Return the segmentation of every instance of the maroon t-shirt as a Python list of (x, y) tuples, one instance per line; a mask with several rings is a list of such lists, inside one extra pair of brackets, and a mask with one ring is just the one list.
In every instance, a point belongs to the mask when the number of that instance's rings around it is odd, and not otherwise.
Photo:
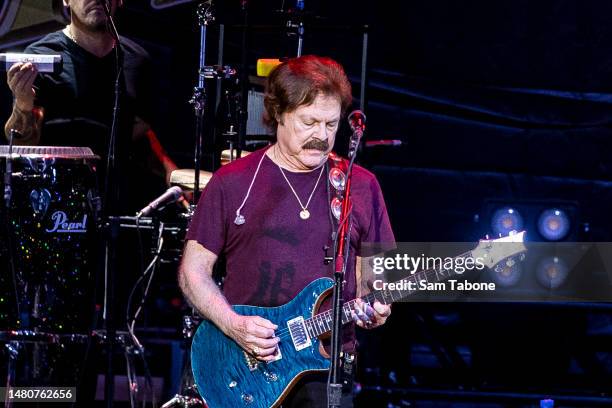
[[(324, 247), (330, 243), (331, 228), (325, 169), (308, 206), (310, 217), (304, 221), (299, 215), (301, 207), (278, 166), (268, 156), (264, 157), (250, 194), (241, 212), (246, 221), (243, 225), (235, 225), (236, 212), (244, 199), (258, 164), (266, 149), (262, 149), (218, 169), (204, 189), (187, 234), (187, 239), (196, 241), (217, 255), (225, 254), (226, 260), (226, 276), (222, 290), (230, 304), (243, 304), (261, 306), (277, 306), (288, 302), (313, 280), (322, 277), (333, 277), (333, 265), (324, 265)], [(355, 255), (360, 255), (361, 242), (395, 242), (379, 185), (374, 175), (361, 167), (354, 166), (352, 180), (353, 218), (350, 258), (347, 270), (344, 298), (349, 301), (355, 297), (356, 286), (354, 269)], [(320, 169), (309, 172), (295, 173), (283, 170), (304, 205), (316, 183)]]

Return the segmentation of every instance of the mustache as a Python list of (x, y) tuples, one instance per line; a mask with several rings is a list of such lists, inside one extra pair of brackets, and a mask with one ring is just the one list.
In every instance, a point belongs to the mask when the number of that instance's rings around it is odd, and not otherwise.
[(302, 146), (303, 149), (313, 149), (321, 151), (327, 151), (329, 148), (329, 144), (327, 140), (323, 140), (317, 139), (316, 138), (309, 141)]

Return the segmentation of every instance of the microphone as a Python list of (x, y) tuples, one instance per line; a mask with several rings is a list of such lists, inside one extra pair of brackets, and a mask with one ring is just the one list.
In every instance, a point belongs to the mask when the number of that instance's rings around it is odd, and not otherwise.
[(182, 194), (182, 190), (179, 186), (175, 186), (168, 189), (161, 195), (151, 202), (145, 207), (136, 214), (136, 217), (139, 218), (143, 216), (147, 216), (159, 209), (172, 202), (178, 201)]
[(353, 133), (350, 139), (349, 144), (348, 156), (351, 160), (355, 155), (356, 151), (359, 145), (365, 129), (366, 115), (360, 110), (355, 110), (349, 114), (348, 119), (349, 124), (351, 129)]
[(348, 120), (351, 130), (355, 133), (359, 133), (360, 138), (365, 130), (366, 117), (364, 113), (360, 110), (353, 110), (348, 116)]

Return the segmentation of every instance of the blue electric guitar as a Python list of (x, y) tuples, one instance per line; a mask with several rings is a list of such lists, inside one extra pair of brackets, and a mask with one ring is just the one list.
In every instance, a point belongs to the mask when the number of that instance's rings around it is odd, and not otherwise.
[[(320, 278), (309, 284), (290, 302), (282, 306), (269, 308), (240, 305), (232, 307), (240, 315), (258, 315), (278, 325), (276, 334), (281, 340), (275, 362), (264, 363), (257, 360), (245, 351), (208, 321), (201, 323), (192, 341), (191, 361), (196, 386), (209, 408), (226, 407), (230, 408), (245, 407), (262, 408), (277, 407), (300, 377), (310, 372), (328, 370), (331, 362), (321, 355), (319, 348), (321, 336), (331, 331), (332, 315), (330, 310), (317, 314), (317, 310), (323, 300), (331, 291), (333, 281), (328, 278)], [(476, 248), (457, 257), (481, 258), (486, 267), (492, 268), (500, 262), (525, 251), (523, 240), (524, 232), (495, 240), (482, 240)], [(386, 304), (398, 301), (416, 291), (407, 290), (383, 290), (372, 292), (361, 299), (371, 304), (377, 301)], [(418, 272), (403, 280), (414, 281), (441, 282), (457, 275), (453, 271), (432, 269)], [(355, 300), (344, 303), (342, 315), (343, 324), (350, 322)]]

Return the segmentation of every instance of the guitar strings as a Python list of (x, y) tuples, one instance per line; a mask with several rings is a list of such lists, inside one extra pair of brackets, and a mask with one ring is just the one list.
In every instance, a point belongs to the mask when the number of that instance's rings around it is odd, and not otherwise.
[[(378, 300), (375, 294), (378, 292), (372, 292), (361, 298), (359, 298), (363, 301), (368, 304), (372, 307), (373, 303)], [(323, 316), (330, 313), (329, 309), (328, 311), (317, 314), (312, 317), (304, 320), (306, 321), (310, 321), (314, 323), (316, 319), (323, 320), (323, 325), (328, 320)], [(289, 337), (290, 338), (289, 328), (284, 328), (277, 332), (275, 337), (282, 339)], [(439, 271), (434, 268), (433, 269), (423, 270), (418, 272), (419, 275), (424, 276), (427, 281), (427, 273), (433, 272), (437, 275)], [(349, 310), (354, 311), (354, 305), (357, 300), (352, 300), (344, 304), (349, 306)], [(457, 258), (462, 257), (468, 256), (472, 251), (468, 251), (457, 256)], [(386, 291), (382, 291), (383, 295), (382, 296), (385, 303), (387, 303), (385, 297), (387, 296)]]
[[(324, 322), (329, 321), (323, 316), (330, 313), (329, 309), (328, 311), (320, 313), (312, 317), (304, 320), (306, 321), (310, 321), (314, 323), (316, 319), (322, 320)], [(286, 338), (290, 338), (290, 333), (288, 328), (284, 328), (275, 333), (275, 337), (282, 339)], [(376, 299), (373, 293), (371, 293), (360, 299), (371, 306), (372, 306), (373, 300), (377, 300)], [(354, 305), (356, 301), (352, 300), (344, 304), (348, 305), (350, 310), (354, 312)]]

